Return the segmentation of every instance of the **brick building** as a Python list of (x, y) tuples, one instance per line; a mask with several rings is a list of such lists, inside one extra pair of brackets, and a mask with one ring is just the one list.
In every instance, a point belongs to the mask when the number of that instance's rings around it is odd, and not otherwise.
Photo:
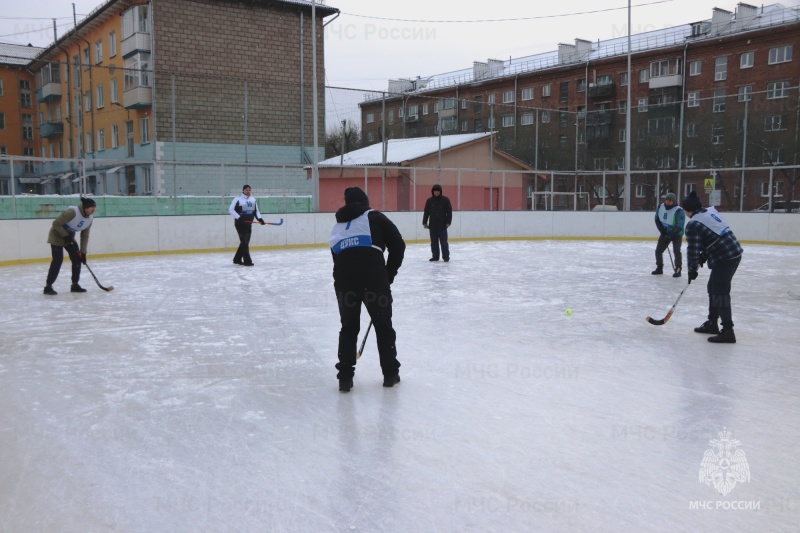
[[(361, 103), (363, 137), (368, 141), (434, 135), (440, 127), (443, 134), (497, 131), (497, 147), (541, 171), (581, 173), (625, 171), (625, 146), (630, 136), (631, 152), (630, 168), (640, 174), (631, 184), (639, 208), (654, 208), (660, 191), (677, 190), (680, 194), (701, 186), (712, 168), (724, 201), (736, 208), (756, 207), (772, 196), (800, 198), (798, 169), (756, 172), (746, 181), (735, 168), (797, 165), (798, 161), (798, 85), (800, 81), (800, 19), (798, 10), (776, 4), (760, 7), (739, 3), (735, 13), (716, 8), (708, 20), (632, 36), (630, 98), (628, 103), (627, 37), (595, 42), (578, 39), (572, 44), (560, 44), (556, 51), (505, 61), (474, 62), (473, 68), (414, 80), (390, 80), (388, 95)], [(590, 184), (598, 197), (607, 195), (616, 203), (624, 196), (621, 176), (614, 175), (614, 184)], [(584, 187), (570, 177), (554, 187), (566, 191)], [(631, 113), (631, 135), (626, 130), (626, 113)]]
[[(43, 50), (37, 47), (0, 43), (0, 157), (8, 155), (37, 156), (38, 136), (36, 121), (34, 90), (34, 77), (26, 68), (29, 62)], [(24, 178), (33, 173), (32, 165), (21, 163), (15, 166), (14, 175)], [(10, 195), (10, 182), (7, 178), (0, 180), (0, 195)], [(10, 164), (4, 162), (0, 164), (0, 178), (11, 176)]]
[[(107, 0), (69, 32), (33, 58), (28, 68), (36, 74), (36, 111), (39, 117), (40, 154), (49, 160), (41, 164), (39, 185), (29, 192), (48, 193), (74, 192), (74, 175), (86, 175), (85, 191), (97, 194), (145, 194), (162, 193), (203, 194), (209, 185), (200, 182), (196, 169), (185, 169), (151, 162), (179, 161), (237, 163), (303, 164), (310, 162), (313, 143), (313, 86), (311, 1), (303, 0), (279, 0), (267, 2), (241, 2), (230, 0), (168, 0), (144, 3), (133, 0)], [(323, 18), (339, 11), (316, 3), (316, 33), (319, 116), (324, 116), (324, 57)], [(71, 158), (87, 158), (85, 168), (77, 168), (75, 162), (58, 161)]]

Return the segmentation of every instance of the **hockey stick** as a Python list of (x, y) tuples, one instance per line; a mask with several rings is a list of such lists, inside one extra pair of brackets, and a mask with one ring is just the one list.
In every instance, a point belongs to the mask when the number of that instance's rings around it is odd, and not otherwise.
[(114, 288), (115, 287), (111, 286), (106, 287), (101, 284), (98, 279), (92, 271), (88, 264), (89, 263), (84, 263), (84, 265), (90, 273), (94, 279), (99, 288), (100, 288), (105, 291), (109, 292), (113, 290)]
[(685, 291), (689, 287), (690, 282), (681, 292), (673, 305), (669, 311), (664, 318), (660, 320), (654, 319), (648, 316), (646, 319), (646, 321), (653, 325), (658, 325), (656, 326), (664, 325), (671, 317), (677, 305)]
[[(285, 219), (281, 218), (279, 222), (266, 222), (263, 224), (268, 225), (278, 226), (283, 225)], [(257, 225), (261, 225), (260, 223), (252, 221), (244, 221), (245, 223)]]
[(360, 348), (357, 353), (356, 360), (360, 359), (361, 356), (363, 352), (370, 330), (372, 327), (372, 320), (370, 320), (367, 331), (365, 335), (361, 344)]
[[(667, 249), (670, 259), (673, 271), (674, 273), (675, 269), (675, 266), (671, 252), (668, 245)], [(671, 242), (670, 245), (672, 244)]]

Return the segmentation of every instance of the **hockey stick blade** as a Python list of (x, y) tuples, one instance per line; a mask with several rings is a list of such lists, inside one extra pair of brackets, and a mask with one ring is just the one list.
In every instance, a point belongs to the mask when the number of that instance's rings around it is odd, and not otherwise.
[(284, 223), (284, 219), (282, 217), (279, 222), (267, 222), (266, 224), (268, 225), (279, 226), (283, 224)]
[(370, 320), (367, 331), (361, 344), (360, 348), (357, 353), (356, 358), (356, 360), (359, 360), (364, 350), (365, 346), (370, 330), (372, 327), (372, 320)]
[(647, 322), (653, 325), (660, 326), (666, 324), (671, 317), (678, 303), (686, 290), (690, 286), (688, 284), (681, 292), (675, 302), (666, 315), (663, 319), (654, 319), (648, 316), (646, 319)]
[[(283, 225), (285, 219), (281, 218), (279, 222), (265, 222), (263, 225), (268, 225), (278, 226)], [(262, 225), (256, 221), (242, 221), (247, 224), (258, 225)]]
[(85, 264), (85, 265), (87, 269), (90, 273), (98, 286), (98, 287), (107, 292), (113, 291), (114, 287), (110, 286), (106, 287), (101, 284), (91, 269), (88, 265), (89, 264)]

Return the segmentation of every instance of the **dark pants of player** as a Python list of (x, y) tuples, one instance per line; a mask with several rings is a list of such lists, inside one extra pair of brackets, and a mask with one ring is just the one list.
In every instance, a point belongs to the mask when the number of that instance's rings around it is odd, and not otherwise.
[[(51, 244), (51, 249), (52, 259), (48, 273), (46, 285), (51, 286), (56, 280), (59, 274), (63, 261), (63, 254), (65, 247), (54, 245)], [(73, 284), (78, 284), (81, 271), (81, 260), (78, 254), (78, 249), (76, 245), (66, 247), (72, 266), (72, 273), (71, 280)]]
[(249, 244), (252, 232), (252, 224), (235, 224), (235, 228), (239, 236), (240, 244), (233, 259), (234, 263), (243, 263), (247, 264), (252, 262), (249, 250)]
[(450, 256), (449, 251), (447, 228), (435, 229), (431, 227), (429, 230), (430, 234), (432, 258), (437, 261), (440, 256), (440, 242), (441, 244), (441, 252), (443, 260), (449, 260)]
[(382, 372), (385, 377), (396, 376), (399, 372), (400, 364), (396, 357), (397, 353), (395, 344), (396, 334), (392, 324), (392, 295), (388, 284), (385, 289), (377, 291), (363, 289), (355, 290), (337, 288), (337, 297), (341, 323), (338, 347), (337, 379), (352, 378), (355, 370), (358, 336), (360, 329), (361, 304), (364, 304), (373, 322)]
[(664, 265), (663, 260), (663, 254), (667, 249), (670, 243), (672, 243), (674, 256), (674, 268), (677, 270), (682, 268), (682, 256), (681, 251), (682, 237), (678, 236), (671, 238), (662, 234), (658, 240), (655, 252), (657, 268), (662, 269)]
[(730, 293), (732, 279), (738, 267), (741, 260), (741, 256), (728, 260), (715, 262), (708, 280), (707, 289), (709, 297), (709, 308), (708, 319), (711, 323), (716, 324), (718, 319), (721, 319), (721, 324), (723, 328), (733, 328)]

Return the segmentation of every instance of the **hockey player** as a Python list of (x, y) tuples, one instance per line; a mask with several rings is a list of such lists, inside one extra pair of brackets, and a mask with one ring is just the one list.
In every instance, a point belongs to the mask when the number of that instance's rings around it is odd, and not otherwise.
[[(79, 284), (81, 269), (81, 264), (85, 264), (91, 225), (93, 221), (93, 214), (96, 209), (96, 202), (90, 198), (81, 198), (81, 206), (70, 206), (54, 220), (50, 229), (47, 242), (51, 245), (52, 260), (49, 269), (43, 294), (53, 296), (58, 294), (53, 287), (62, 266), (64, 249), (68, 252), (72, 266), (71, 287), (70, 292), (79, 293), (87, 292)], [(74, 241), (76, 232), (80, 232), (80, 248)]]
[[(364, 304), (372, 320), (375, 329), (384, 387), (391, 387), (400, 382), (396, 345), (396, 334), (392, 324), (392, 296), (390, 287), (404, 259), (405, 243), (397, 227), (381, 212), (371, 209), (366, 193), (358, 187), (346, 188), (344, 195), (345, 205), (336, 212), (336, 224), (332, 229), (329, 242), (334, 260), (333, 275), (341, 323), (338, 345), (337, 375), (340, 392), (349, 392), (353, 385), (357, 351), (357, 339), (360, 328), (361, 305)], [(383, 252), (388, 249), (389, 254), (385, 262)]]
[(431, 196), (427, 200), (424, 208), (422, 224), (424, 228), (429, 229), (432, 257), (428, 260), (434, 262), (439, 260), (441, 243), (441, 256), (446, 263), (450, 260), (450, 255), (447, 230), (450, 226), (452, 221), (452, 206), (448, 197), (442, 195), (442, 185), (436, 184), (432, 187)]
[(674, 267), (673, 278), (681, 277), (682, 261), (681, 247), (684, 231), (685, 215), (681, 207), (677, 205), (675, 193), (668, 193), (661, 197), (665, 200), (658, 208), (655, 215), (655, 223), (660, 233), (655, 252), (657, 267), (651, 274), (656, 275), (663, 275), (663, 252), (672, 244), (674, 255)]
[[(682, 208), (690, 219), (686, 226), (688, 276), (690, 283), (698, 277), (698, 269), (706, 260), (711, 271), (707, 287), (709, 302), (708, 320), (694, 330), (699, 333), (715, 335), (707, 339), (714, 343), (735, 343), (736, 339), (734, 334), (730, 299), (731, 282), (741, 260), (743, 249), (730, 228), (719, 213), (712, 207), (704, 208), (696, 192), (692, 191), (682, 202)], [(718, 320), (721, 320), (722, 331), (718, 328)]]
[(233, 259), (233, 263), (237, 265), (254, 266), (249, 251), (249, 244), (251, 237), (253, 220), (257, 220), (262, 226), (266, 223), (261, 217), (255, 197), (251, 196), (251, 187), (247, 184), (243, 186), (242, 194), (235, 197), (229, 207), (229, 213), (234, 217), (235, 221), (234, 225), (240, 240), (240, 244)]

